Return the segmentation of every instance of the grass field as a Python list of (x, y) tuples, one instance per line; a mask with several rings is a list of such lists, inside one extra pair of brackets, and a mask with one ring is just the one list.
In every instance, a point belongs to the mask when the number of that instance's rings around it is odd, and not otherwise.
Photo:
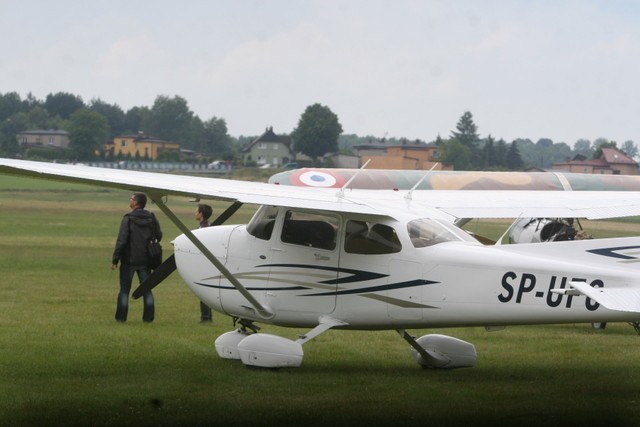
[[(142, 302), (132, 300), (127, 324), (117, 324), (113, 318), (118, 287), (117, 273), (110, 270), (110, 259), (121, 216), (127, 211), (129, 193), (0, 176), (0, 426), (62, 425), (135, 426), (368, 425), (425, 425), (640, 426), (640, 338), (627, 324), (611, 324), (602, 332), (585, 325), (515, 327), (491, 333), (479, 328), (421, 331), (410, 331), (416, 335), (431, 332), (448, 334), (475, 343), (479, 356), (476, 368), (448, 371), (421, 370), (412, 360), (407, 344), (394, 332), (330, 331), (305, 344), (305, 361), (300, 369), (273, 371), (251, 370), (236, 362), (219, 359), (212, 348), (215, 337), (233, 328), (229, 319), (215, 313), (213, 324), (200, 324), (198, 301), (175, 274), (155, 290), (157, 320), (152, 324), (141, 323)], [(593, 224), (599, 236), (636, 232), (636, 222)], [(194, 203), (176, 197), (167, 203), (187, 224), (193, 221)], [(494, 238), (500, 235), (502, 223), (475, 224), (473, 231)], [(168, 243), (178, 233), (176, 228), (154, 207), (159, 216)], [(264, 326), (262, 330), (292, 338), (304, 331)], [(243, 207), (238, 222), (246, 221), (252, 211)]]

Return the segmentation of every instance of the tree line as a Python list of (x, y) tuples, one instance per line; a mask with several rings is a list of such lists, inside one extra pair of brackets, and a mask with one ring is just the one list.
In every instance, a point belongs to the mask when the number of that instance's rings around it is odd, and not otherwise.
[[(518, 138), (508, 143), (503, 138), (497, 139), (491, 135), (484, 137), (480, 136), (471, 112), (467, 111), (462, 114), (450, 136), (443, 138), (439, 135), (431, 142), (439, 147), (439, 160), (453, 165), (455, 170), (521, 170), (530, 168), (549, 169), (555, 163), (561, 163), (580, 155), (588, 159), (597, 159), (602, 155), (602, 148), (616, 148), (631, 158), (638, 156), (638, 148), (632, 140), (625, 141), (620, 148), (616, 141), (600, 138), (593, 141), (586, 139), (580, 139), (575, 142), (573, 148), (564, 142), (555, 143), (550, 138), (541, 138), (534, 142), (527, 138)], [(406, 138), (379, 138), (372, 136), (360, 137), (356, 135), (341, 135), (340, 140), (341, 151), (346, 154), (351, 152), (352, 147), (365, 144), (372, 145), (419, 145), (428, 143), (420, 139), (410, 140)]]
[(450, 138), (446, 140), (438, 138), (435, 143), (443, 149), (443, 161), (454, 164), (455, 170), (520, 170), (533, 167), (543, 169), (549, 169), (555, 163), (565, 162), (579, 154), (588, 159), (595, 159), (600, 157), (602, 153), (602, 148), (616, 148), (632, 158), (638, 154), (637, 146), (632, 140), (625, 141), (621, 147), (617, 147), (617, 142), (601, 138), (596, 139), (593, 143), (586, 139), (577, 140), (572, 148), (564, 142), (554, 143), (550, 138), (541, 138), (535, 143), (529, 139), (517, 138), (509, 144), (503, 139), (496, 139), (490, 135), (485, 138), (480, 137), (471, 112), (466, 111), (459, 120)]
[[(248, 136), (233, 137), (229, 135), (225, 119), (216, 116), (203, 120), (190, 110), (187, 100), (179, 96), (157, 96), (152, 106), (137, 106), (125, 111), (116, 104), (111, 104), (97, 98), (85, 103), (81, 97), (65, 92), (51, 93), (42, 101), (29, 94), (23, 99), (15, 92), (0, 94), (0, 157), (47, 157), (41, 152), (46, 150), (27, 152), (18, 144), (17, 134), (23, 131), (41, 129), (65, 130), (69, 132), (70, 147), (66, 155), (72, 160), (94, 160), (96, 152), (100, 152), (104, 143), (112, 141), (116, 135), (134, 134), (140, 131), (167, 141), (178, 142), (183, 149), (191, 150), (207, 157), (232, 161), (238, 160), (240, 150), (256, 138)], [(580, 154), (588, 158), (598, 158), (603, 147), (615, 147), (633, 158), (639, 153), (634, 141), (625, 141), (620, 148), (616, 142), (601, 138), (592, 141), (581, 139), (575, 142), (573, 148), (564, 142), (557, 143), (545, 137), (534, 142), (526, 138), (519, 138), (508, 143), (491, 135), (481, 137), (470, 110), (462, 115), (449, 136), (443, 139), (439, 134), (432, 142), (439, 147), (440, 161), (452, 164), (456, 170), (520, 170), (531, 167), (545, 169)], [(314, 164), (320, 164), (323, 154), (339, 152), (350, 154), (353, 146), (367, 144), (399, 145), (428, 143), (421, 140), (352, 135), (344, 135), (338, 116), (326, 106), (314, 103), (302, 113), (295, 129), (290, 132), (295, 150), (312, 158)], [(168, 156), (179, 156), (175, 153), (164, 153)], [(179, 160), (177, 157), (164, 160)], [(55, 155), (61, 156), (57, 149)]]
[(162, 95), (157, 97), (151, 107), (137, 106), (125, 111), (116, 104), (110, 104), (100, 99), (93, 99), (86, 104), (79, 96), (64, 92), (50, 94), (42, 101), (29, 94), (23, 99), (15, 92), (0, 94), (0, 155), (12, 157), (24, 154), (17, 141), (17, 133), (29, 130), (65, 130), (69, 132), (70, 145), (69, 154), (77, 160), (89, 160), (94, 158), (96, 151), (101, 151), (103, 144), (112, 141), (115, 136), (126, 134), (136, 134), (140, 131), (167, 141), (177, 142), (185, 149), (212, 155), (227, 160), (232, 160), (236, 152), (234, 141), (228, 134), (225, 120), (216, 116), (204, 121), (191, 111), (186, 100), (179, 96), (170, 97)]

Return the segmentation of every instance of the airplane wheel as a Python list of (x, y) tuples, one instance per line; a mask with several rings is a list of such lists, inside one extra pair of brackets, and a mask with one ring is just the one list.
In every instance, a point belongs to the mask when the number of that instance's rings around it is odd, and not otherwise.
[(602, 330), (606, 328), (607, 323), (605, 322), (595, 322), (591, 324), (594, 329), (598, 329)]

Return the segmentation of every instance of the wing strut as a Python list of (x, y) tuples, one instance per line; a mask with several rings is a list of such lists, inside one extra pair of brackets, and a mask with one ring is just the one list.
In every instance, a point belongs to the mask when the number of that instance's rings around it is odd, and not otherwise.
[(416, 183), (409, 191), (405, 196), (406, 199), (411, 200), (412, 200), (412, 194), (415, 189), (422, 183), (439, 164), (439, 162), (436, 162)]
[(353, 175), (340, 189), (337, 194), (337, 197), (341, 198), (344, 197), (344, 191), (358, 175), (361, 171), (365, 169), (367, 165), (371, 162), (371, 159), (368, 159), (362, 166), (362, 167), (357, 170)]
[[(136, 288), (132, 294), (133, 299), (137, 299), (153, 289), (168, 277), (172, 273), (176, 270), (175, 255), (173, 253), (157, 268)], [(228, 219), (243, 205), (241, 202), (235, 202), (230, 206), (211, 223), (211, 226), (215, 226), (223, 224)]]
[(229, 218), (244, 204), (240, 202), (235, 202), (230, 206), (214, 220), (211, 224), (211, 226), (215, 226), (223, 224)]
[(209, 250), (189, 229), (186, 225), (182, 223), (170, 209), (166, 205), (162, 200), (162, 197), (155, 194), (150, 194), (150, 197), (163, 212), (180, 230), (202, 253), (232, 284), (250, 303), (264, 318), (270, 318), (274, 315), (271, 310), (257, 300)]
[(419, 345), (413, 336), (410, 335), (406, 330), (402, 329), (396, 329), (397, 333), (411, 345), (422, 357), (426, 361), (432, 366), (444, 366), (450, 361), (434, 350), (426, 349)]

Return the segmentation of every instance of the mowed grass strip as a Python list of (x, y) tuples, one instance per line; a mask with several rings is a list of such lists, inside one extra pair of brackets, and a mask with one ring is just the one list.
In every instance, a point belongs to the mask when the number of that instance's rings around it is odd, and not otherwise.
[[(640, 425), (640, 339), (627, 324), (611, 324), (602, 332), (585, 325), (527, 326), (488, 333), (482, 328), (412, 331), (413, 335), (444, 333), (475, 343), (479, 356), (476, 368), (448, 371), (421, 370), (412, 360), (408, 345), (394, 332), (329, 331), (304, 345), (305, 359), (300, 369), (270, 371), (248, 369), (239, 363), (217, 358), (212, 343), (217, 336), (234, 328), (230, 319), (216, 312), (213, 324), (199, 324), (198, 301), (175, 274), (155, 290), (156, 321), (149, 325), (141, 323), (142, 302), (131, 300), (129, 322), (120, 325), (113, 320), (119, 274), (108, 269), (120, 219), (127, 209), (129, 193), (51, 183), (41, 188), (42, 181), (0, 177), (0, 182), (0, 424), (4, 426), (43, 425), (236, 425), (454, 425), (592, 425), (629, 426)], [(193, 223), (194, 204), (185, 199), (171, 198), (169, 204), (187, 224)], [(165, 251), (178, 230), (152, 205), (165, 231)], [(307, 331), (264, 326), (262, 331), (292, 338)], [(245, 222), (253, 210), (243, 207), (240, 218)], [(213, 204), (217, 214), (224, 207)]]

